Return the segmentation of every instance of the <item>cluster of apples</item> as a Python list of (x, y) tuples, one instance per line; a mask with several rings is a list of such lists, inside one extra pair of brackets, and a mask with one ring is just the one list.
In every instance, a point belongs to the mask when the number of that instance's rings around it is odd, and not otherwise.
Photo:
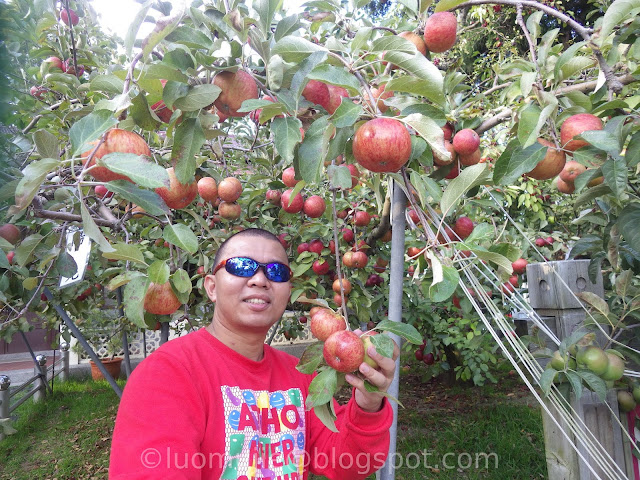
[(370, 358), (366, 352), (371, 342), (371, 336), (377, 332), (366, 332), (361, 336), (347, 329), (346, 321), (343, 316), (328, 308), (315, 306), (309, 311), (310, 321), (310, 329), (313, 336), (324, 343), (323, 348), (323, 356), (327, 365), (339, 372), (347, 373), (355, 371), (363, 361), (372, 366), (376, 366), (375, 361)]

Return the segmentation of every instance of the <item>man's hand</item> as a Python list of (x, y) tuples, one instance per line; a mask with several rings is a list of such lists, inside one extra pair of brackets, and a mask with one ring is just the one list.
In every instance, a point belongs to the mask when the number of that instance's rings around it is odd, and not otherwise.
[[(379, 392), (372, 392), (368, 392), (365, 387), (363, 379), (353, 374), (347, 374), (345, 378), (350, 385), (356, 388), (355, 395), (355, 399), (358, 405), (364, 410), (370, 412), (374, 412), (379, 411), (382, 405), (383, 396), (379, 393), (387, 391), (393, 379), (396, 367), (395, 362), (399, 355), (400, 351), (398, 345), (394, 343), (393, 358), (384, 357), (378, 353), (373, 345), (368, 346), (367, 354), (378, 364), (378, 368), (374, 368), (363, 362), (359, 367), (360, 372), (368, 382), (378, 388)], [(356, 330), (355, 333), (361, 335), (362, 331)]]

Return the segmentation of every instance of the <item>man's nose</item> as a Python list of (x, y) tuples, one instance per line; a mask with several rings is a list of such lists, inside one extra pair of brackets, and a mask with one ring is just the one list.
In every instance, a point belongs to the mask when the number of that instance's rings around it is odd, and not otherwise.
[(249, 278), (249, 285), (253, 285), (257, 286), (264, 287), (268, 286), (269, 281), (266, 277), (264, 271), (264, 267), (260, 266), (256, 272), (253, 276)]

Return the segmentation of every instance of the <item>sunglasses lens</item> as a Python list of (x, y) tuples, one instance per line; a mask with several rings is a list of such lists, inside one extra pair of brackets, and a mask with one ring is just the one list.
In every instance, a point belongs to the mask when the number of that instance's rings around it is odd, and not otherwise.
[(228, 259), (225, 265), (225, 268), (227, 272), (235, 276), (244, 277), (250, 277), (254, 275), (259, 267), (258, 263), (252, 259), (243, 257), (237, 257)]
[(281, 263), (271, 263), (266, 265), (265, 272), (266, 277), (270, 280), (276, 282), (285, 282), (289, 281), (290, 277), (290, 272), (289, 268), (285, 265)]

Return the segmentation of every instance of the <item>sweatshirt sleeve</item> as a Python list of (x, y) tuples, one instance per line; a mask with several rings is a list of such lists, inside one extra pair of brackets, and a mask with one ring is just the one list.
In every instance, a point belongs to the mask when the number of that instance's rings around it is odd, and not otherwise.
[(389, 431), (393, 418), (393, 411), (388, 401), (384, 398), (382, 409), (377, 412), (367, 412), (358, 407), (353, 394), (347, 405), (339, 405), (334, 400), (334, 405), (337, 417), (336, 424), (339, 433), (331, 432), (318, 418), (312, 409), (309, 413), (310, 433), (309, 453), (310, 457), (310, 468), (312, 473), (325, 476), (330, 479), (351, 480), (360, 480), (382, 467), (388, 455), (389, 443)]
[(178, 469), (169, 457), (169, 452), (176, 451), (181, 452), (189, 457), (198, 452), (205, 426), (204, 409), (200, 395), (184, 367), (177, 365), (173, 358), (160, 352), (156, 352), (136, 367), (125, 387), (117, 415), (111, 448), (109, 478), (113, 480), (139, 480), (160, 478), (170, 480), (200, 480), (202, 471), (187, 464)]

